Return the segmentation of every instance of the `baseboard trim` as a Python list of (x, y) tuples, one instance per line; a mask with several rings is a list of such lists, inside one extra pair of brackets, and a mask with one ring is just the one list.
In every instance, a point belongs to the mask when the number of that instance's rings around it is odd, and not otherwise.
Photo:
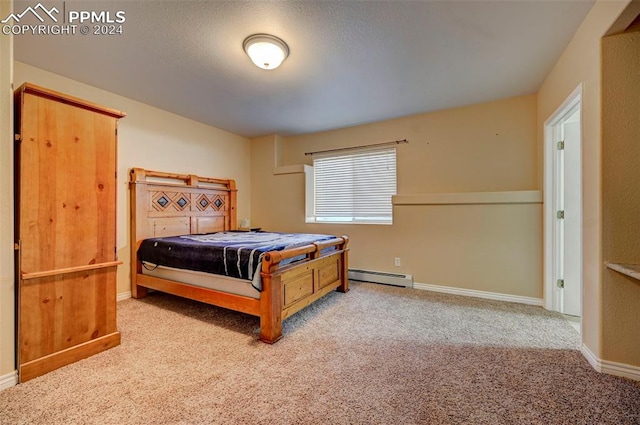
[(584, 356), (592, 367), (598, 372), (626, 378), (637, 381), (640, 381), (640, 367), (621, 363), (604, 360), (601, 360), (583, 343), (581, 351)]
[(530, 305), (539, 306), (543, 306), (543, 300), (536, 298), (519, 296), (483, 291), (467, 289), (421, 283), (414, 283), (413, 287), (417, 289), (450, 294), (494, 300), (499, 301), (503, 301)]
[(17, 385), (18, 381), (18, 375), (17, 370), (2, 376), (0, 376), (0, 391), (14, 386)]
[(600, 359), (583, 343), (581, 348), (581, 352), (593, 369), (599, 372), (602, 372), (601, 368)]
[(118, 293), (117, 296), (117, 302), (122, 301), (128, 299), (132, 297), (132, 293), (131, 291), (127, 291), (127, 292)]
[(119, 345), (121, 341), (121, 336), (119, 330), (112, 333), (84, 342), (72, 347), (59, 351), (19, 365), (20, 375), (20, 382), (25, 382), (66, 365), (73, 363)]

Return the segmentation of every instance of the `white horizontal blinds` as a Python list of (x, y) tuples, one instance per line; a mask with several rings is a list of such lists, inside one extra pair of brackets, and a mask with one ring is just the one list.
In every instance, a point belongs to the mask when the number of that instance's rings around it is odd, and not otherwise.
[(391, 197), (396, 194), (396, 148), (390, 148), (373, 150), (359, 151), (337, 155), (314, 158), (315, 204), (314, 212), (316, 221), (335, 222), (392, 223), (392, 210)]

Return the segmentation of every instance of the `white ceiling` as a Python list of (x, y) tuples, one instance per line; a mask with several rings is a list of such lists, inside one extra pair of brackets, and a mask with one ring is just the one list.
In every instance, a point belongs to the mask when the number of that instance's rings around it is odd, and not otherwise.
[[(61, 9), (125, 11), (124, 35), (14, 36), (14, 59), (247, 137), (276, 133), (286, 135), (314, 132), (526, 94), (535, 93), (592, 6), (594, 0), (510, 1), (195, 1), (43, 1), (44, 5), (59, 4)], [(241, 49), (244, 38), (255, 33), (269, 33), (286, 40), (292, 53), (279, 69), (268, 71), (255, 67)], [(19, 12), (36, 1), (14, 1), (14, 12)]]

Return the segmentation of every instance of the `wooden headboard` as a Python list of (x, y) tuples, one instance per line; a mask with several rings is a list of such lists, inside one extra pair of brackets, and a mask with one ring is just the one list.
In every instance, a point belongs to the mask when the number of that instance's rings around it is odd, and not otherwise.
[(131, 226), (132, 247), (135, 251), (138, 242), (146, 238), (195, 234), (237, 229), (237, 191), (234, 180), (203, 177), (145, 170), (140, 168), (134, 168), (130, 170)]

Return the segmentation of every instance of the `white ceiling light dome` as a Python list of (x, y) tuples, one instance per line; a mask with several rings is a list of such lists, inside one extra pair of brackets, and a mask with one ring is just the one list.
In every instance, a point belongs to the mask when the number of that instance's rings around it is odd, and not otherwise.
[(263, 69), (270, 70), (277, 68), (289, 56), (289, 49), (286, 43), (282, 40), (274, 36), (266, 34), (255, 34), (246, 38), (243, 43), (243, 47), (245, 51), (255, 65)]

